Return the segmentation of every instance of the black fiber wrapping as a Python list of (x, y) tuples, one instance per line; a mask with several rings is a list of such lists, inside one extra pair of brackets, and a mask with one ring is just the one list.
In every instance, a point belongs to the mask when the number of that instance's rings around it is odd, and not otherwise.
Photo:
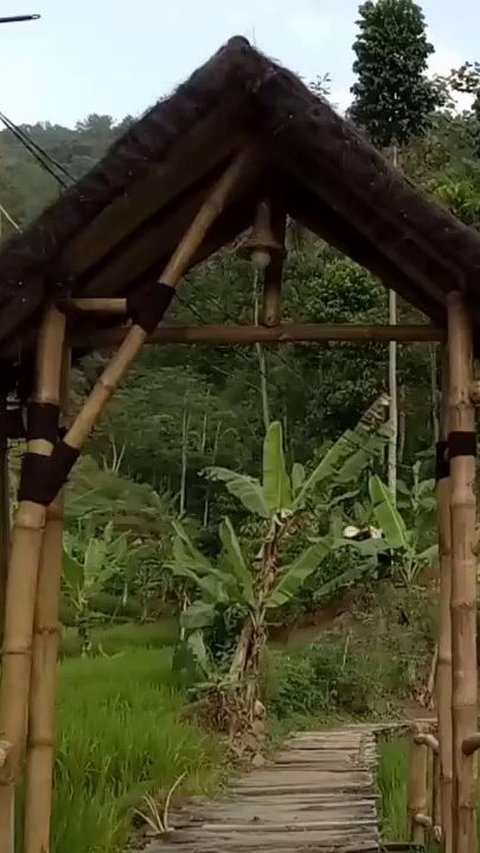
[(131, 293), (127, 297), (127, 313), (133, 323), (140, 326), (147, 334), (151, 334), (162, 319), (169, 306), (174, 294), (174, 288), (162, 282), (155, 281), (143, 285)]
[(463, 456), (476, 456), (476, 433), (473, 431), (454, 431), (449, 434), (448, 444), (449, 442), (449, 459), (451, 460), (456, 457)]
[(79, 455), (79, 451), (67, 445), (64, 441), (60, 441), (55, 447), (51, 456), (47, 457), (36, 453), (26, 453), (23, 460), (19, 491), (19, 500), (28, 500), (46, 506), (50, 504), (65, 483), (72, 468)]
[(54, 444), (56, 443), (58, 434), (59, 406), (55, 404), (46, 402), (30, 402), (27, 407), (27, 440), (44, 439)]
[(443, 440), (436, 443), (436, 478), (437, 482), (443, 479), (448, 478), (450, 473), (449, 456), (449, 448), (448, 441)]

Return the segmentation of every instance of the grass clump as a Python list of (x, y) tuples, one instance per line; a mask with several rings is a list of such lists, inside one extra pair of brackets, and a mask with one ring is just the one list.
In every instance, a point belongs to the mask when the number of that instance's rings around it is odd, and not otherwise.
[(221, 783), (226, 769), (226, 757), (220, 742), (181, 718), (185, 703), (184, 692), (171, 670), (171, 654), (168, 650), (131, 649), (114, 658), (70, 659), (62, 663), (60, 683), (59, 733), (55, 778), (52, 853), (114, 853), (124, 849), (130, 835), (133, 812), (145, 794), (150, 793), (163, 800), (178, 777), (185, 774), (174, 795), (179, 797), (208, 793)]
[(378, 751), (379, 755), (377, 781), (380, 798), (378, 807), (382, 840), (386, 842), (403, 841), (408, 840), (407, 795), (408, 764), (411, 742), (408, 737), (395, 737), (390, 739), (386, 738), (380, 741)]

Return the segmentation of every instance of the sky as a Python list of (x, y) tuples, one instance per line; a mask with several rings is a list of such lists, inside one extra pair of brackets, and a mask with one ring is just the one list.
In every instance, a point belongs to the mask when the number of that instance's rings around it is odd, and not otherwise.
[[(118, 120), (127, 114), (138, 115), (181, 82), (233, 34), (244, 35), (261, 50), (299, 74), (308, 82), (328, 72), (332, 79), (330, 100), (343, 110), (347, 105), (353, 77), (351, 69), (353, 58), (351, 47), (355, 37), (358, 0), (134, 0), (0, 0), (0, 15), (41, 13), (41, 21), (0, 26), (0, 110), (17, 123), (44, 121), (72, 126), (90, 113), (109, 114)], [(432, 72), (444, 73), (466, 60), (479, 60), (480, 3), (476, 0), (423, 0), (421, 4), (428, 24), (428, 35), (436, 50), (431, 62)]]

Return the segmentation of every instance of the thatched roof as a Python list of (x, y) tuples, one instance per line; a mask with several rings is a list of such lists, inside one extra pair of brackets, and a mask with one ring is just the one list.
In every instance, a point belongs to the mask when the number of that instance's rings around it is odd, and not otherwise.
[(104, 296), (123, 295), (146, 281), (157, 277), (215, 178), (247, 137), (258, 136), (260, 149), (267, 155), (260, 174), (245, 181), (210, 233), (196, 262), (232, 239), (251, 223), (258, 192), (281, 187), (289, 214), (372, 271), (438, 324), (445, 323), (445, 295), (454, 288), (466, 292), (475, 317), (479, 317), (480, 236), (423, 196), (387, 164), (383, 157), (323, 100), (316, 97), (299, 79), (252, 48), (244, 38), (233, 38), (169, 98), (158, 103), (113, 145), (102, 161), (35, 221), (24, 233), (11, 239), (0, 254), (0, 358), (17, 359), (31, 346), (42, 306), (64, 294)]

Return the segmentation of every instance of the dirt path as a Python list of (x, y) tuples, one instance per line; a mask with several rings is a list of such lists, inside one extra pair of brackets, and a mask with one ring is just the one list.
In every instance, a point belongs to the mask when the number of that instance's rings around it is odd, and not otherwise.
[(286, 744), (274, 763), (254, 771), (231, 784), (225, 797), (205, 805), (185, 809), (175, 818), (175, 830), (147, 847), (147, 853), (246, 853), (250, 851), (280, 851), (284, 853), (303, 851), (331, 851), (349, 853), (366, 853), (380, 850), (376, 806), (374, 770), (376, 760), (376, 744), (374, 732), (369, 727), (352, 725), (335, 731), (307, 732), (297, 734)]

